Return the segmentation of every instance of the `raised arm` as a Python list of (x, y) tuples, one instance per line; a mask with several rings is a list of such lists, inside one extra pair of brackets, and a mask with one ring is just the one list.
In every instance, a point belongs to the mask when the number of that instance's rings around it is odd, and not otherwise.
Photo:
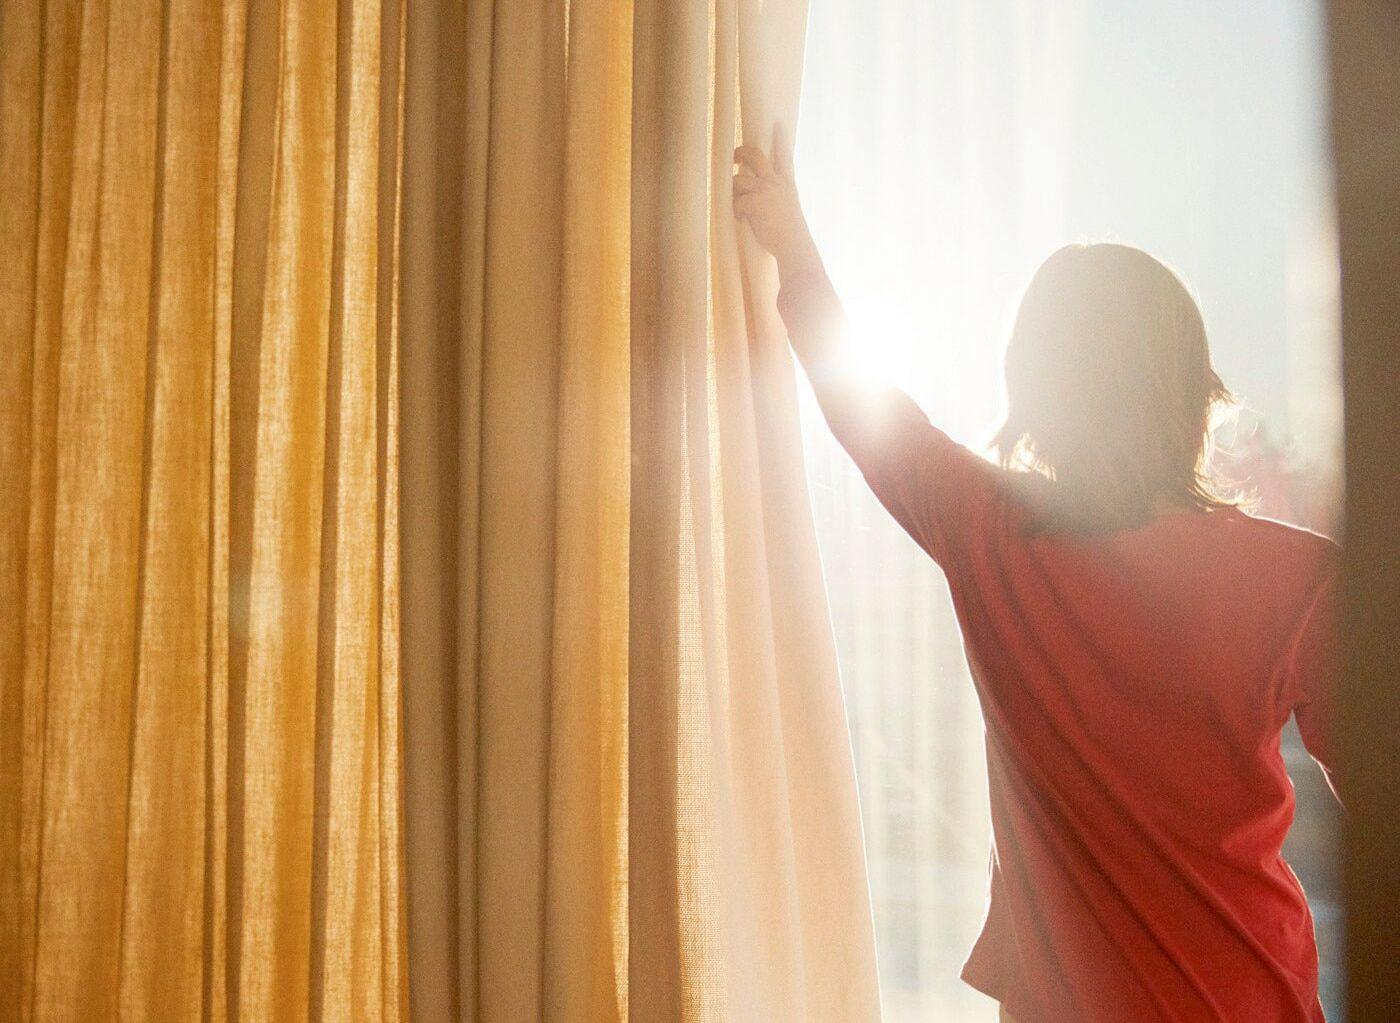
[(773, 162), (757, 147), (743, 146), (735, 151), (734, 212), (751, 227), (758, 242), (777, 259), (781, 285), (777, 303), (794, 350), (807, 375), (834, 436), (852, 458), (879, 500), (913, 538), (952, 575), (963, 556), (986, 548), (1001, 522), (998, 470), (933, 427), (914, 401), (903, 391), (864, 372), (843, 311), (825, 271), (798, 199), (787, 140), (776, 131)]
[(886, 382), (878, 381), (862, 371), (860, 355), (850, 337), (848, 324), (807, 225), (796, 190), (788, 141), (779, 128), (775, 133), (773, 160), (758, 147), (747, 145), (735, 150), (734, 214), (749, 224), (757, 241), (776, 258), (780, 278), (779, 309), (788, 328), (790, 342), (809, 379), (833, 433), (864, 471), (869, 461), (889, 449), (901, 429), (928, 427), (927, 418), (909, 396)]

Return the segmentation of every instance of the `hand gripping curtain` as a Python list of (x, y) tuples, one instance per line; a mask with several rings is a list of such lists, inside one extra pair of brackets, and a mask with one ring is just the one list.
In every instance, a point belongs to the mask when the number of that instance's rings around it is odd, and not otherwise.
[(401, 13), (396, 1), (6, 0), (0, 7), (0, 471), (0, 1018), (8, 1021), (397, 1020), (406, 1014), (400, 860), (394, 288), (398, 198)]
[(712, 3), (503, 0), (458, 5), (444, 1), (410, 9), (405, 127), (402, 515), (406, 805), (411, 1000), (416, 1019), (861, 1021), (879, 1018), (871, 922), (851, 758), (799, 443), (793, 367), (774, 308), (775, 272), (730, 213), (731, 150), (741, 140), (769, 146), (774, 120), (795, 121), (806, 11), (801, 0), (716, 0)]

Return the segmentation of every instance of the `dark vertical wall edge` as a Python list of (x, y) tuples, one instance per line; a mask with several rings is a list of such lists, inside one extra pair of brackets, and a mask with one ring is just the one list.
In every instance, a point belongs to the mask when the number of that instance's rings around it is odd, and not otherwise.
[(1346, 517), (1343, 712), (1344, 769), (1349, 806), (1345, 870), (1349, 1020), (1353, 1023), (1394, 1021), (1400, 1001), (1400, 726), (1400, 569), (1394, 532), (1400, 503), (1400, 448), (1396, 444), (1397, 342), (1400, 337), (1400, 8), (1391, 0), (1331, 0), (1328, 6), (1331, 66), (1333, 139), (1337, 169), (1346, 422)]

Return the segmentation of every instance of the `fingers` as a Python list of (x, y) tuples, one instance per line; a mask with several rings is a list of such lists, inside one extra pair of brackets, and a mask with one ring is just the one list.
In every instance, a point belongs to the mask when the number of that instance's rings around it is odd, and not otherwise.
[(736, 218), (747, 219), (759, 213), (766, 194), (773, 197), (788, 187), (779, 183), (779, 178), (790, 178), (792, 167), (791, 144), (784, 125), (774, 124), (773, 145), (773, 161), (757, 146), (743, 145), (734, 150), (734, 162), (739, 168), (733, 177), (733, 210)]
[(733, 178), (733, 191), (736, 196), (750, 193), (758, 190), (763, 187), (763, 180), (746, 168), (742, 168)]
[(791, 178), (793, 171), (793, 154), (791, 137), (783, 122), (774, 122), (772, 148), (773, 156), (771, 161), (761, 148), (748, 144), (740, 146), (734, 151), (734, 162), (741, 167), (735, 178), (736, 190), (741, 176), (750, 175), (759, 180), (774, 176)]
[(773, 164), (775, 172), (781, 176), (790, 178), (793, 174), (793, 156), (792, 139), (785, 125), (780, 121), (774, 123), (772, 144), (773, 152)]
[(756, 146), (744, 145), (737, 148), (734, 153), (734, 162), (746, 168), (761, 177), (774, 174), (773, 167), (766, 154)]

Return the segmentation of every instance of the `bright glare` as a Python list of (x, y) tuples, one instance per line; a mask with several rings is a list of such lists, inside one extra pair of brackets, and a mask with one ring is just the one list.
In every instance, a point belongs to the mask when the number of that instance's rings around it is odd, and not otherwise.
[(845, 305), (851, 324), (851, 349), (859, 363), (856, 370), (875, 382), (891, 384), (897, 386), (910, 380), (916, 368), (917, 342), (908, 318), (901, 315), (893, 303), (877, 303), (858, 296)]

